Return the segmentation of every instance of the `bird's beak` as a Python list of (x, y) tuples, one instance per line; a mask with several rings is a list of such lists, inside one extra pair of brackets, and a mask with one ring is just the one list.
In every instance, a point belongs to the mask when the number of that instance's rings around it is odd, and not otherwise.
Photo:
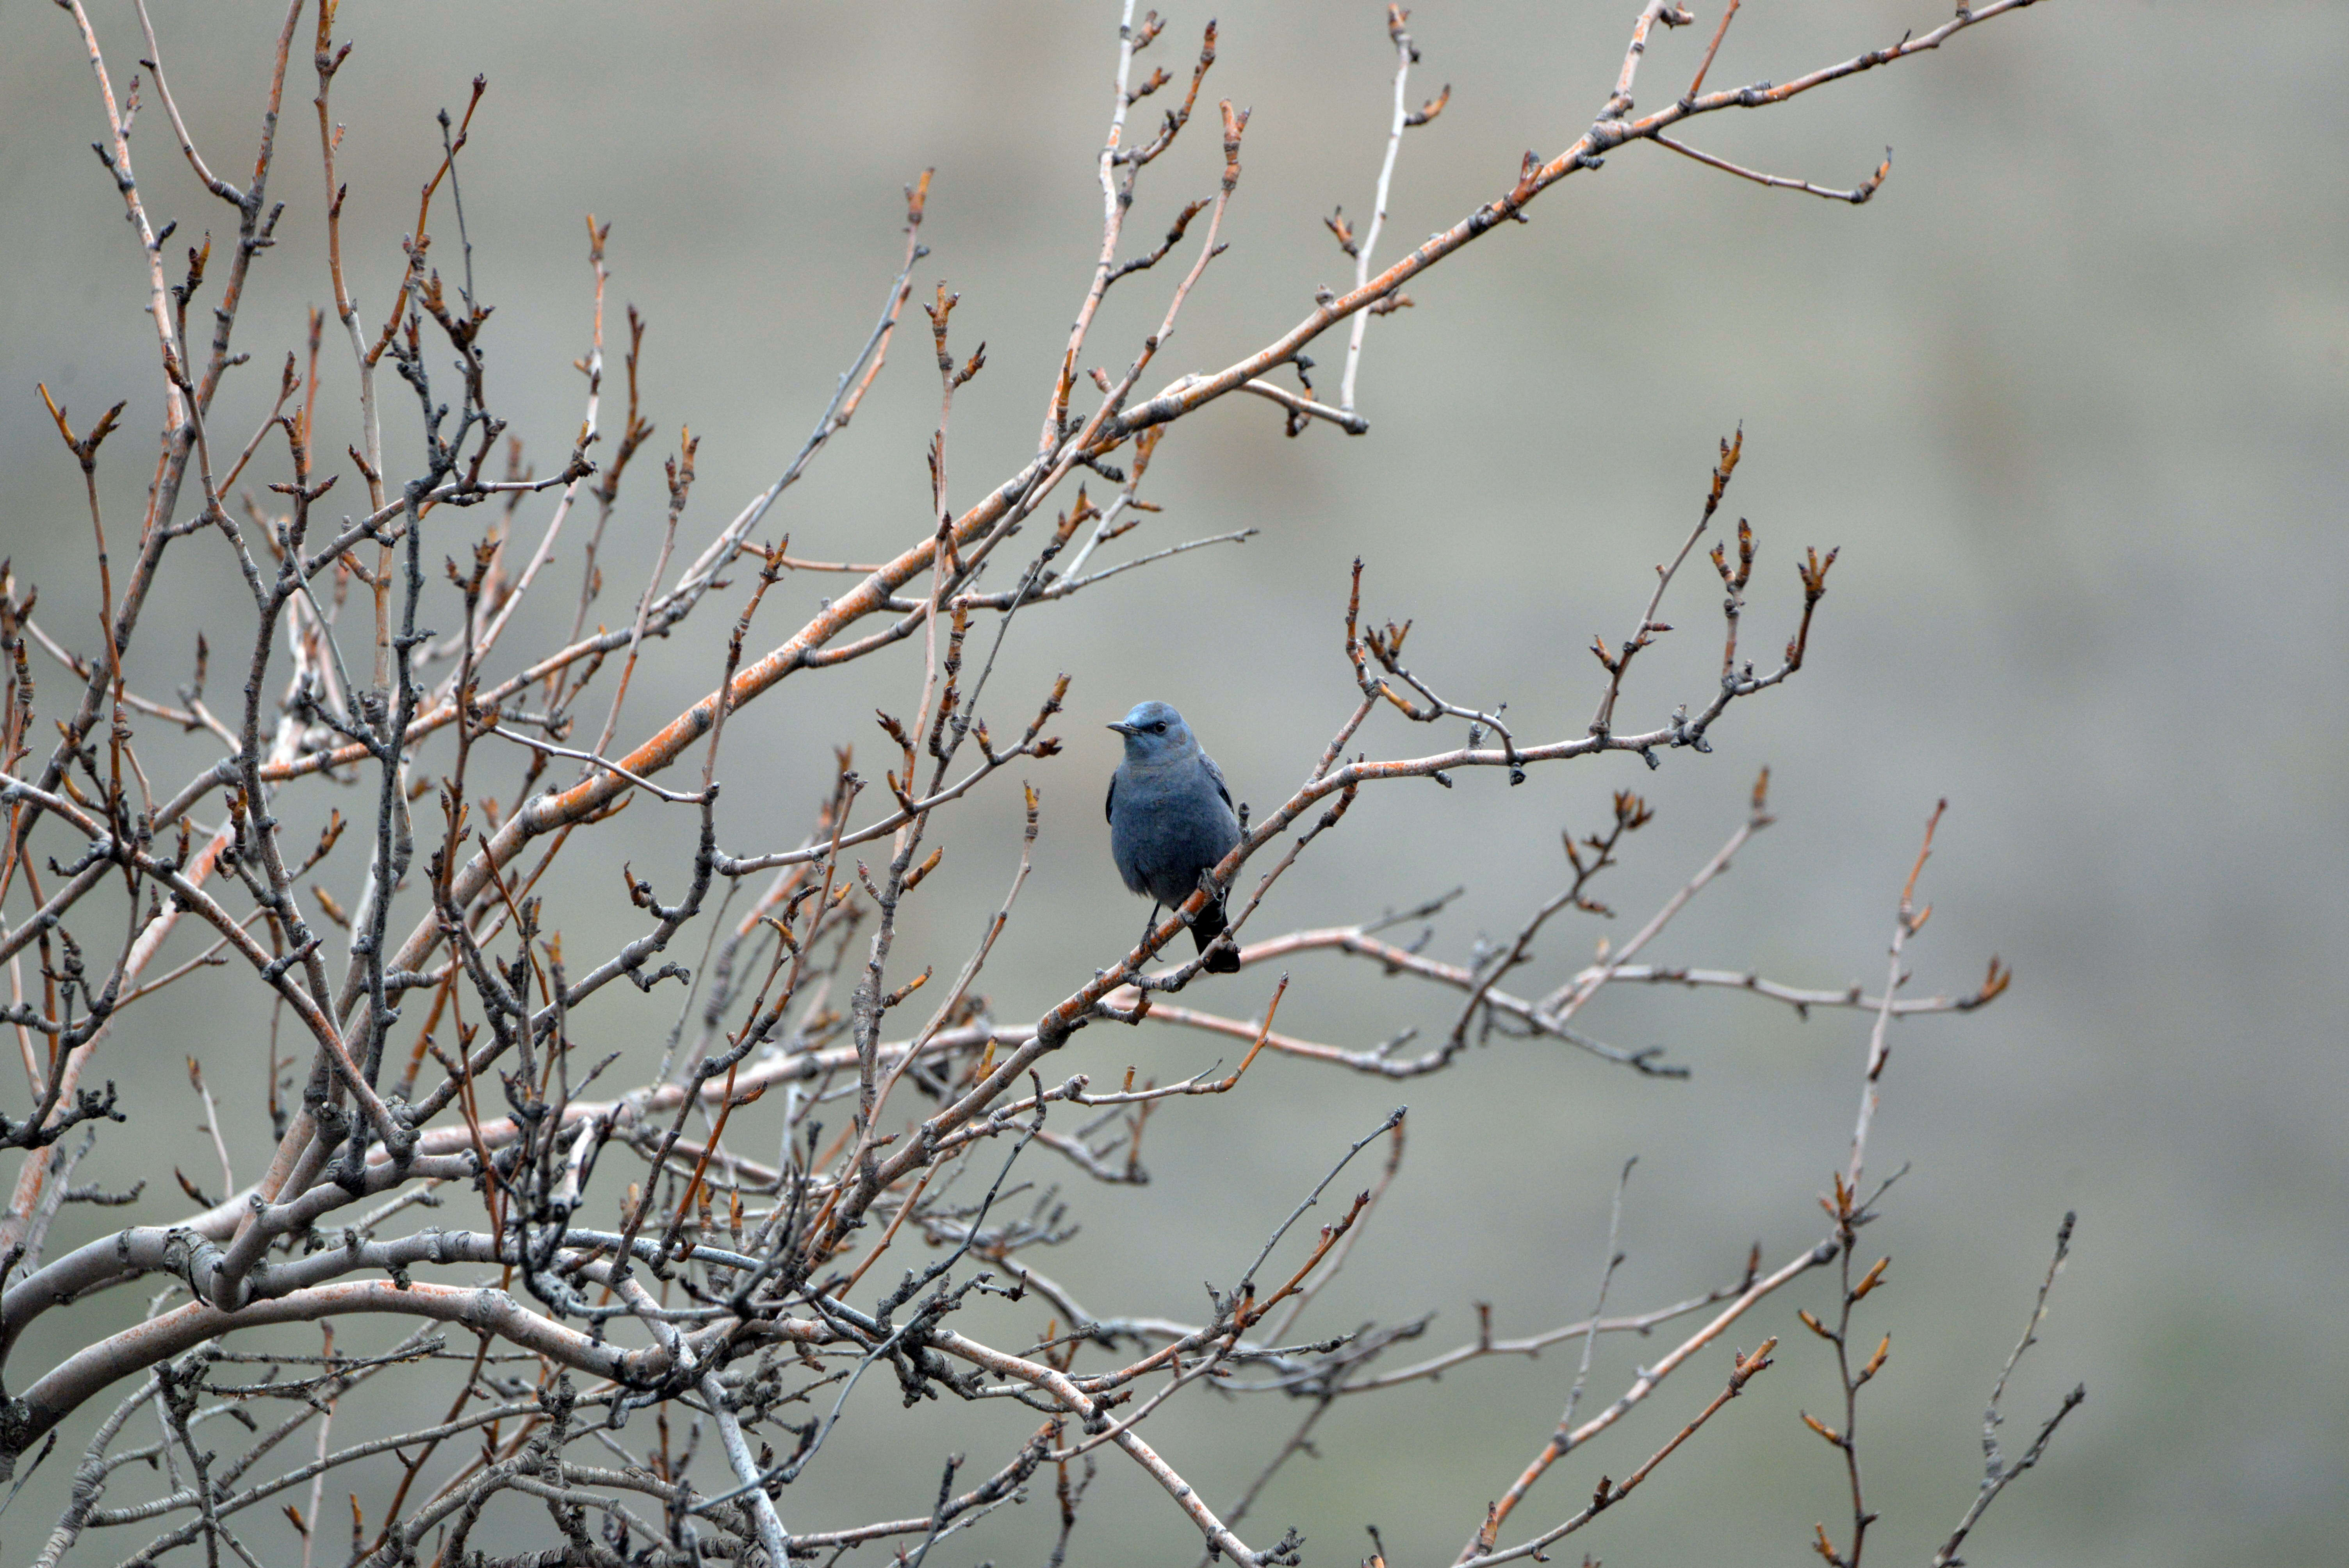
[(1131, 737), (1136, 732), (1134, 727), (1121, 721), (1110, 723), (1104, 727), (1123, 736)]

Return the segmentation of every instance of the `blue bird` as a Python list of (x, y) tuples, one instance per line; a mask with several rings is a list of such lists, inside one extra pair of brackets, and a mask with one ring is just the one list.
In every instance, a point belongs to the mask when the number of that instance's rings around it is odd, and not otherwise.
[[(1201, 873), (1218, 864), (1242, 839), (1229, 790), (1218, 767), (1202, 749), (1179, 713), (1168, 704), (1145, 700), (1122, 719), (1106, 727), (1123, 736), (1124, 759), (1112, 776), (1105, 806), (1113, 858), (1126, 887), (1162, 904), (1178, 906), (1198, 889)], [(1209, 903), (1192, 923), (1192, 934), (1201, 953), (1226, 930), (1226, 913), (1220, 899)], [(1237, 951), (1227, 944), (1209, 956), (1205, 967), (1210, 973), (1236, 973), (1241, 967)]]

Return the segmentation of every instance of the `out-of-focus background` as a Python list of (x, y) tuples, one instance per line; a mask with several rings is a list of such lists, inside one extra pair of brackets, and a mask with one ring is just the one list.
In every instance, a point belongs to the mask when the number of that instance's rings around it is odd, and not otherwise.
[[(1635, 622), (1656, 562), (1683, 537), (1717, 442), (1743, 422), (1728, 520), (1762, 540), (1747, 645), (1767, 653), (1798, 601), (1792, 563), (1806, 544), (1842, 546), (1805, 672), (1681, 752), (1375, 789), (1278, 890), (1262, 930), (1370, 918), (1465, 882), (1430, 951), (1464, 959), (1560, 885), (1559, 830), (1603, 825), (1609, 790), (1640, 790), (1660, 817), (1599, 893), (1623, 913), (1552, 926), (1540, 984), (1621, 937), (1733, 830), (1765, 764), (1779, 820), (1674, 927), (1654, 955), (1803, 983), (1875, 985), (1897, 892), (1937, 798), (1951, 803), (1922, 892), (1937, 916), (1913, 946), (1915, 987), (1961, 991), (1995, 952), (2016, 968), (2014, 991), (1984, 1015), (1902, 1026), (1874, 1140), (1873, 1165), (1910, 1164), (1869, 1244), (1894, 1258), (1863, 1332), (1891, 1331), (1862, 1415), (1870, 1501), (1887, 1560), (1935, 1545), (1972, 1496), (1982, 1409), (2067, 1208), (2078, 1237), (2005, 1429), (2017, 1447), (2076, 1379), (2091, 1398), (1968, 1546), (1976, 1563), (2335, 1561), (2349, 1523), (2341, 561), (2349, 428), (2349, 15), (2334, 5), (2049, 4), (1767, 114), (1714, 117), (1691, 140), (1744, 163), (1843, 186), (1896, 161), (1863, 210), (1734, 181), (1651, 147), (1623, 150), (1414, 284), (1415, 309), (1373, 322), (1361, 437), (1282, 438), (1278, 413), (1241, 397), (1180, 425), (1153, 467), (1141, 545), (1256, 526), (1244, 545), (1129, 574), (1015, 625), (985, 711), (1013, 728), (1053, 674), (1074, 672), (1064, 756), (1026, 770), (1046, 802), (1037, 872), (983, 988), (1017, 1018), (1065, 994), (1140, 923), (1113, 882), (1096, 803), (1114, 753), (1099, 726), (1135, 699), (1174, 700), (1260, 807), (1317, 756), (1351, 695), (1338, 642), (1348, 562), (1366, 559), (1365, 610), (1414, 622), (1411, 663), (1456, 701), (1505, 702), (1521, 735), (1578, 733), (1597, 695), (1594, 633), (1616, 643)], [(495, 395), (543, 470), (578, 426), (589, 297), (584, 215), (611, 223), (614, 339), (621, 304), (648, 321), (644, 411), (654, 453), (688, 424), (702, 440), (689, 546), (772, 479), (863, 340), (900, 253), (900, 185), (935, 165), (919, 288), (946, 280), (989, 367), (957, 401), (948, 460), (966, 504), (1030, 450), (1097, 241), (1115, 12), (1106, 5), (352, 8), (335, 116), (348, 126), (347, 251), (363, 312), (378, 314), (443, 107), (490, 79), (460, 170)], [(1578, 1316), (1597, 1281), (1615, 1171), (1639, 1155), (1612, 1304), (1640, 1306), (1733, 1279), (1754, 1242), (1789, 1256), (1824, 1231), (1815, 1201), (1847, 1149), (1865, 1022), (1725, 995), (1611, 995), (1583, 1016), (1594, 1032), (1694, 1068), (1684, 1084), (1499, 1040), (1446, 1074), (1401, 1086), (1268, 1060), (1240, 1094), (1168, 1108), (1152, 1126), (1154, 1185), (1071, 1190), (1083, 1232), (1053, 1259), (1099, 1314), (1198, 1311), (1262, 1235), (1393, 1103), (1411, 1104), (1409, 1152), (1386, 1205), (1309, 1322), (1323, 1333), (1433, 1312), (1426, 1349)], [(128, 397), (105, 471), (111, 515), (134, 517), (156, 415), (153, 335), (119, 201), (86, 146), (103, 130), (68, 21), (47, 5), (0, 5), (0, 551), (40, 585), (47, 624), (94, 645), (79, 478), (33, 390), (45, 380), (81, 421)], [(1150, 383), (1221, 366), (1351, 278), (1320, 220), (1368, 216), (1392, 85), (1381, 7), (1226, 3), (1206, 96), (1252, 108), (1226, 239)], [(1488, 1363), (1324, 1421), (1253, 1514), (1252, 1541), (1290, 1522), (1312, 1562), (1345, 1563), (1379, 1524), (1397, 1563), (1449, 1553), (1556, 1422), (1575, 1356)], [(1418, 6), (1415, 98), (1452, 85), (1444, 116), (1404, 145), (1382, 260), (1514, 179), (1526, 149), (1547, 155), (1585, 126), (1612, 84), (1633, 5)], [(1796, 1423), (1829, 1408), (1830, 1366), (1794, 1310), (1826, 1283), (1772, 1302), (1731, 1337), (1784, 1336), (1779, 1365), (1628, 1504), (1573, 1542), (1610, 1563), (1808, 1561), (1810, 1524), (1846, 1510), (1837, 1458)], [(198, 976), (170, 1016), (125, 1021), (111, 1075), (136, 1119), (98, 1150), (84, 1180), (151, 1178), (131, 1214), (180, 1212), (155, 1166), (215, 1171), (180, 1060), (202, 1055), (257, 1170), (264, 1069), (233, 976)], [(777, 511), (797, 554), (870, 560), (924, 526), (924, 445), (936, 412), (919, 315), (851, 431)], [(860, 665), (853, 680), (802, 676), (726, 733), (730, 849), (796, 843), (840, 743), (879, 744), (869, 710), (910, 707), (917, 655)], [(991, 1469), (1026, 1434), (1002, 1406), (904, 1414), (882, 1388), (784, 1504), (796, 1528), (925, 1508), (951, 1443)], [(254, 354), (217, 426), (241, 439), (326, 294), (313, 77), (298, 46), (274, 194), (289, 203), (238, 341)], [(161, 9), (165, 64), (193, 134), (231, 179), (243, 177), (276, 20), (259, 7)], [(965, 808), (940, 874), (912, 906), (904, 962), (952, 970), (1017, 856), (1016, 783)], [(1908, 2), (1749, 6), (1713, 82), (1785, 79), (1947, 15)], [(1159, 1445), (1219, 1507), (1286, 1436), (1303, 1408), (1192, 1391), (1154, 1420)], [(1356, 1047), (1413, 1026), (1440, 1030), (1454, 1004), (1335, 958), (1298, 964), (1283, 1028)], [(169, 691), (203, 626), (225, 692), (249, 620), (225, 552), (197, 540), (204, 593), (155, 606), (142, 627), (133, 682)], [(1640, 660), (1625, 722), (1702, 700), (1717, 663), (1717, 590), (1693, 562), (1664, 616), (1682, 628)], [(1113, 1455), (1072, 1548), (1073, 1560), (1182, 1562), (1195, 1549), (1164, 1497)], [(1726, 1371), (1716, 1349), (1588, 1458), (1567, 1460), (1516, 1517), (1551, 1521), (1692, 1415)], [(135, 144), (148, 200), (183, 235), (233, 232), (171, 148), (159, 106)], [(1223, 1055), (1205, 1037), (1089, 1031), (1061, 1069), (1169, 1077)], [(626, 614), (658, 538), (657, 476), (646, 458), (623, 495), (599, 615)], [(1212, 122), (1199, 122), (1143, 181), (1127, 250), (1154, 242), (1174, 206), (1214, 188)], [(638, 682), (624, 741), (708, 687), (730, 606)], [(1040, 1561), (1055, 1525), (1048, 1495), (951, 1545), (954, 1560)], [(1172, 278), (1121, 284), (1086, 361), (1112, 369), (1154, 325)], [(629, 927), (617, 888), (579, 882), (564, 910), (591, 948)], [(615, 1004), (597, 1048), (655, 1051), (673, 1002)], [(44, 1532), (72, 1467), (54, 1459), (0, 1529), (12, 1548)], [(124, 1299), (53, 1316), (17, 1352), (19, 1384)], [(1675, 93), (1716, 11), (1650, 51), (1640, 97)], [(319, 447), (348, 438), (348, 354), (328, 337)], [(1589, 1398), (1609, 1400), (1663, 1340), (1602, 1344)], [(1176, 6), (1152, 59), (1186, 76), (1204, 9)], [(144, 50), (134, 20), (98, 17), (119, 92)], [(629, 850), (674, 859), (684, 830), (639, 804)], [(1410, 754), (1440, 738), (1386, 715), (1362, 743)], [(1270, 975), (1214, 982), (1218, 1006), (1259, 1006)], [(387, 443), (414, 452), (413, 405), (391, 395)], [(1334, 388), (1340, 339), (1322, 343), (1316, 384)], [(577, 562), (542, 609), (558, 633)], [(437, 219), (436, 261), (458, 264), (454, 224)]]

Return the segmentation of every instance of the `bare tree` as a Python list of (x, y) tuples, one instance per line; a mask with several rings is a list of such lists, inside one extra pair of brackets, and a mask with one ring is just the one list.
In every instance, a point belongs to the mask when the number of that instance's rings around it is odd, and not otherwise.
[[(147, 78), (121, 92), (79, 0), (61, 0), (95, 77), (108, 130), (98, 154), (145, 258), (164, 416), (143, 516), (105, 517), (96, 480), (121, 407), (80, 426), (50, 403), (58, 435), (87, 479), (103, 645), (78, 650), (34, 618), (36, 593), (12, 576), (0, 598), (7, 664), (0, 952), (27, 1107), (0, 1119), (22, 1165), (0, 1224), (0, 1357), (46, 1313), (114, 1290), (145, 1313), (94, 1314), (85, 1341), (48, 1367), (9, 1367), (0, 1475), (36, 1465), (62, 1434), (82, 1448), (40, 1564), (109, 1554), (109, 1530), (159, 1531), (126, 1560), (482, 1562), (477, 1527), (538, 1541), (533, 1564), (830, 1560), (874, 1544), (917, 1564), (947, 1539), (1049, 1490), (1062, 1561), (1096, 1462), (1132, 1462), (1163, 1489), (1212, 1560), (1301, 1561), (1294, 1531), (1271, 1538), (1251, 1515), (1267, 1483), (1340, 1400), (1578, 1341), (1580, 1367), (1555, 1433), (1464, 1533), (1461, 1563), (1537, 1559), (1623, 1501), (1774, 1361), (1775, 1338), (1737, 1352), (1683, 1426), (1652, 1455), (1625, 1454), (1586, 1502), (1526, 1533), (1516, 1515), (1554, 1463), (1616, 1426), (1794, 1280), (1841, 1268), (1841, 1315), (1806, 1318), (1841, 1367), (1847, 1404), (1837, 1423), (1806, 1418), (1846, 1460), (1854, 1522), (1830, 1563), (1858, 1564), (1872, 1516), (1858, 1475), (1856, 1400), (1887, 1350), (1864, 1357), (1854, 1310), (1884, 1281), (1858, 1235), (1890, 1181), (1868, 1187), (1868, 1134), (1893, 1024), (1990, 1002), (2009, 980), (1996, 960), (1963, 994), (1903, 997), (1905, 944), (1925, 924), (1903, 891), (1882, 988), (1805, 986), (1652, 960), (1656, 936), (1769, 821), (1765, 775), (1744, 822), (1651, 919), (1600, 959), (1537, 981), (1537, 938), (1553, 916), (1599, 910), (1593, 887), (1651, 816), (1628, 791), (1609, 822), (1568, 835), (1570, 880), (1468, 965), (1430, 958), (1398, 929), (1434, 919), (1444, 900), (1381, 921), (1260, 935), (1265, 892), (1340, 826), (1361, 789), (1498, 769), (1520, 782), (1530, 769), (1610, 752), (1709, 751), (1732, 708), (1803, 670), (1835, 552), (1806, 552), (1793, 593), (1761, 597), (1783, 645), (1758, 662), (1741, 645), (1757, 545), (1747, 524), (1711, 545), (1725, 612), (1720, 675), (1660, 725), (1618, 721), (1635, 657), (1670, 629), (1659, 617), (1681, 570), (1713, 532), (1743, 433), (1723, 443), (1689, 531), (1619, 642), (1596, 641), (1598, 692), (1581, 733), (1526, 737), (1404, 661), (1410, 624), (1365, 618), (1364, 594), (1393, 588), (1354, 562), (1341, 656), (1360, 691), (1201, 888), (1132, 945), (1076, 963), (1064, 995), (1000, 1020), (973, 987), (1015, 914), (1043, 815), (1026, 789), (1026, 841), (1000, 908), (968, 948), (921, 962), (904, 953), (900, 919), (939, 860), (958, 804), (1052, 756), (1067, 685), (1000, 697), (996, 655), (1018, 634), (1051, 638), (1049, 605), (1234, 535), (1118, 553), (1153, 508), (1144, 482), (1170, 428), (1244, 391), (1279, 405), (1290, 433), (1368, 429), (1357, 407), (1371, 320), (1410, 304), (1419, 276), (1605, 158), (1646, 141), (1771, 186), (1865, 203), (1889, 165), (1848, 191), (1742, 169), (1678, 139), (1689, 123), (1902, 64), (2031, 1), (1963, 6), (1931, 28), (1786, 81), (1707, 88), (1734, 0), (1712, 29), (1683, 92), (1634, 100), (1649, 50), (1690, 14), (1648, 0), (1590, 128), (1553, 157), (1527, 153), (1514, 183), (1392, 262), (1377, 254), (1406, 133), (1434, 119), (1449, 88), (1413, 108), (1418, 50), (1392, 7), (1393, 109), (1370, 219), (1329, 227), (1354, 265), (1293, 327), (1214, 373), (1141, 391), (1222, 248), (1247, 116), (1203, 94), (1216, 58), (1216, 26), (1174, 69), (1143, 67), (1174, 46), (1126, 0), (1098, 162), (1102, 225), (1089, 284), (1049, 386), (1033, 454), (974, 495), (949, 476), (956, 399), (986, 363), (951, 338), (956, 298), (943, 285), (919, 303), (938, 379), (930, 513), (879, 563), (803, 559), (769, 522), (780, 497), (850, 424), (906, 324), (929, 178), (906, 190), (904, 258), (862, 349), (801, 448), (714, 530), (690, 521), (694, 440), (665, 458), (658, 562), (620, 624), (590, 631), (598, 560), (625, 477), (650, 451), (630, 319), (625, 418), (605, 410), (605, 229), (588, 228), (593, 278), (583, 420), (547, 473), (533, 473), (497, 411), (460, 174), (483, 84), (442, 119), (395, 290), (381, 315), (362, 313), (348, 285), (331, 95), (350, 49), (330, 4), (286, 8), (251, 169), (233, 183), (190, 137), (142, 4)], [(1601, 989), (1725, 986), (1799, 1011), (1846, 1009), (1872, 1018), (1857, 1124), (1816, 1243), (1688, 1297), (1609, 1315), (1611, 1253), (1590, 1314), (1524, 1340), (1493, 1336), (1412, 1359), (1424, 1318), (1345, 1332), (1303, 1323), (1362, 1234), (1403, 1157), (1404, 1111), (1352, 1139), (1196, 1316), (1102, 1315), (1030, 1262), (1074, 1233), (1057, 1191), (1014, 1180), (1039, 1161), (1107, 1184), (1140, 1180), (1144, 1127), (1167, 1102), (1239, 1091), (1260, 1052), (1398, 1080), (1437, 1075), (1486, 1038), (1526, 1038), (1667, 1077), (1683, 1069), (1590, 1037), (1578, 1016)], [(259, 1061), (277, 1139), (258, 1178), (241, 1180), (201, 1068), (189, 1071), (215, 1131), (219, 1196), (179, 1174), (194, 1211), (48, 1256), (60, 1206), (140, 1195), (74, 1184), (97, 1135), (124, 1114), (98, 1086), (108, 1042), (199, 985), (264, 988), (275, 1021), (213, 1050)], [(716, 813), (736, 714), (791, 682), (861, 677), (884, 710), (883, 789), (854, 768), (846, 741), (802, 835), (766, 845), (722, 845)], [(235, 329), (286, 211), (279, 162), (284, 99), (309, 43), (333, 318), (288, 354), (266, 415), (248, 432), (215, 424), (216, 395), (244, 358)], [(1327, 948), (1455, 1000), (1442, 1038), (1357, 1049), (1275, 1028), (1288, 983), (1247, 984), (1219, 1010), (1182, 998), (1208, 955), (1173, 965), (1160, 954), (1215, 897), (1247, 975)], [(836, 1527), (796, 1484), (851, 1414), (857, 1386), (893, 1377), (905, 1400), (979, 1401), (1001, 1408), (997, 1452), (969, 1469), (905, 1451), (904, 1516)], [(1205, 1497), (1143, 1433), (1149, 1418), (1187, 1387), (1293, 1399), (1297, 1431), (1243, 1496)], [(227, 551), (251, 596), (243, 638), (222, 650), (242, 684), (226, 702), (206, 696), (208, 648), (172, 697), (149, 695), (171, 667), (140, 623), (196, 551)], [(622, 869), (640, 931), (615, 952), (564, 952), (566, 891), (609, 888), (577, 848), (636, 800), (698, 825), (685, 862)], [(1174, 1083), (1045, 1077), (1075, 1031), (1106, 1022), (1227, 1037), (1237, 1065)], [(131, 131), (146, 91), (163, 108), (180, 158), (235, 221), (226, 257), (189, 250), (183, 272), (134, 171)], [(634, 742), (624, 699), (689, 616), (733, 616), (709, 695)], [(1221, 156), (1215, 193), (1137, 252), (1123, 232), (1140, 184), (1201, 117)], [(394, 1368), (448, 1374), (445, 1413), (420, 1427), (332, 1446)], [(1671, 1330), (1683, 1336), (1609, 1400), (1582, 1408), (1597, 1336)], [(1094, 323), (1112, 288), (1164, 286), (1154, 332), (1091, 369)], [(313, 449), (321, 362), (348, 353), (361, 437), (341, 459)], [(581, 582), (569, 636), (525, 652), (512, 645), (517, 610), (573, 560)], [(1985, 1422), (1986, 1479), (1939, 1561), (2044, 1449), (2067, 1401), (2018, 1460)], [(844, 590), (781, 637), (760, 621), (769, 590), (793, 573), (837, 573)], [(594, 1006), (620, 984), (672, 1000), (666, 1037)], [(1309, 1231), (1302, 1221), (1374, 1144), (1384, 1169)], [(1335, 402), (1309, 381), (1308, 349), (1344, 325)], [(326, 1478), (365, 1465), (347, 1547)], [(1431, 727), (1439, 749), (1373, 756), (1371, 737)], [(385, 424), (413, 421), (422, 458), (400, 472)], [(349, 1347), (371, 1319), (414, 1331), (372, 1351)], [(363, 802), (349, 820), (305, 803), (333, 785)], [(875, 1273), (900, 1238), (935, 1254)], [(458, 1209), (450, 1222), (410, 1230), (414, 1207)]]

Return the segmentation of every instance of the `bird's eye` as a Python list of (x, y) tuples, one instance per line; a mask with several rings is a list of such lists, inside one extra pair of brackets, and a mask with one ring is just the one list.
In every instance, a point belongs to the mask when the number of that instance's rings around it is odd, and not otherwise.
[(1167, 727), (1164, 721), (1158, 721), (1152, 724), (1149, 727), (1153, 733), (1162, 735), (1166, 732)]

